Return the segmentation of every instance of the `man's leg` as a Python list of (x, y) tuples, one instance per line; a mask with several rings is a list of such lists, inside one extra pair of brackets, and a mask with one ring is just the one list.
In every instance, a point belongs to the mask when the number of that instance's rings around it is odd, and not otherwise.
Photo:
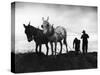
[(85, 50), (84, 44), (83, 42), (82, 47), (83, 53), (85, 53), (84, 49)]
[(86, 52), (87, 54), (88, 46), (88, 42), (86, 45)]

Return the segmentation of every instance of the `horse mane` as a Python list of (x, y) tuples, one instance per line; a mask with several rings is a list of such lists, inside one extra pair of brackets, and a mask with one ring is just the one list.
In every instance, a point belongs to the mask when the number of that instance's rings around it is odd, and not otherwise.
[(51, 33), (48, 35), (51, 36), (54, 34), (54, 30), (55, 30), (52, 24), (51, 29)]
[(47, 30), (46, 36), (52, 36), (54, 34), (55, 28), (54, 29), (53, 25), (49, 25), (48, 32)]
[(31, 26), (33, 31), (34, 28), (33, 34), (34, 33), (33, 37), (34, 35), (34, 40), (37, 41), (39, 42), (37, 43), (43, 42), (44, 42), (44, 43), (48, 41), (47, 36), (44, 34), (42, 29), (37, 28), (33, 26)]
[(32, 29), (33, 30), (35, 31), (33, 32), (37, 34), (38, 31), (42, 32), (44, 31), (31, 25), (30, 26)]

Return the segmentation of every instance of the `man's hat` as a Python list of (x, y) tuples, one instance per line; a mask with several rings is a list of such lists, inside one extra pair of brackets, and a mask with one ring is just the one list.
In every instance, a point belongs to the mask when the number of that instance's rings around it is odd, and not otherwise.
[(85, 31), (84, 29), (82, 33), (85, 33)]

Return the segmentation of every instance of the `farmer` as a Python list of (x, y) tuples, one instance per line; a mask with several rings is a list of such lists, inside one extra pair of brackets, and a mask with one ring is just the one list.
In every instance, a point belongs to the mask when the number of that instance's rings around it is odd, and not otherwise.
[(73, 42), (73, 48), (75, 48), (75, 52), (78, 54), (80, 51), (80, 39), (79, 41), (76, 37)]
[(81, 37), (82, 41), (82, 47), (83, 53), (87, 53), (88, 45), (88, 40), (89, 36), (88, 35), (85, 31), (84, 29), (83, 32), (81, 33), (83, 33)]

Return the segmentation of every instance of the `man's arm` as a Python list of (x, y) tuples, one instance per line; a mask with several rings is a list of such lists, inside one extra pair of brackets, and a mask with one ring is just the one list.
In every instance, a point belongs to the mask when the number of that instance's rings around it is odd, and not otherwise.
[(87, 33), (87, 38), (89, 38), (89, 35)]
[(82, 40), (83, 36), (83, 34), (81, 37)]

